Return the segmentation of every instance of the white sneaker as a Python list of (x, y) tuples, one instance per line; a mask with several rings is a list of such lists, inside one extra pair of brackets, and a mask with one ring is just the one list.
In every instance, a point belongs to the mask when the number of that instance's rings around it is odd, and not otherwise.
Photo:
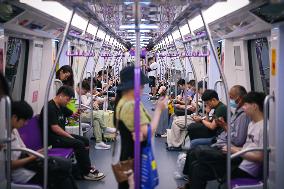
[(111, 148), (111, 146), (106, 144), (103, 142), (98, 142), (100, 143), (96, 143), (95, 148), (95, 149), (102, 150), (107, 150)]
[(165, 133), (161, 135), (162, 138), (166, 138), (167, 137), (167, 133)]
[(89, 171), (88, 175), (85, 175), (84, 178), (85, 180), (98, 181), (104, 178), (105, 177), (104, 173), (96, 171), (94, 173), (90, 172)]
[(116, 132), (116, 128), (108, 127), (106, 127), (104, 131), (107, 133), (115, 133)]

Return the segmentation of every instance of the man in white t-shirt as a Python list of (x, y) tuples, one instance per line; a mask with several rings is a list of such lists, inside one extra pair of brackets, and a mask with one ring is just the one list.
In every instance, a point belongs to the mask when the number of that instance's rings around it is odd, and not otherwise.
[(151, 89), (151, 93), (154, 97), (155, 96), (157, 91), (156, 87), (156, 83), (157, 73), (159, 65), (154, 61), (154, 57), (150, 57), (148, 60), (148, 61), (150, 65), (147, 70), (148, 72), (148, 76), (150, 80), (149, 85), (149, 86)]
[[(263, 104), (265, 97), (265, 93), (253, 92), (249, 92), (246, 97), (245, 95), (243, 108), (245, 113), (250, 117), (252, 121), (250, 123), (248, 127), (248, 132), (246, 141), (243, 147), (239, 148), (234, 146), (231, 149), (232, 154), (244, 150), (252, 148), (263, 148)], [(246, 177), (252, 177), (257, 178), (261, 176), (262, 165), (263, 157), (263, 152), (257, 151), (251, 151), (253, 152), (248, 152), (241, 156), (243, 160), (237, 169), (233, 173), (233, 177), (243, 177), (247, 175)], [(222, 151), (226, 152), (226, 147), (224, 147)]]

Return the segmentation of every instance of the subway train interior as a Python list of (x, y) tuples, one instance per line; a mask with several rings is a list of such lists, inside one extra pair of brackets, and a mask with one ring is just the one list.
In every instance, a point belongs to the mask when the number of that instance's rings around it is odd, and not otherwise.
[(284, 187), (284, 115), (284, 64), (284, 30), (284, 0), (0, 0), (0, 178), (0, 189), (57, 189), (61, 188), (82, 189), (94, 188), (99, 189), (125, 188), (134, 189), (213, 189), (217, 188), (240, 189), (280, 189)]

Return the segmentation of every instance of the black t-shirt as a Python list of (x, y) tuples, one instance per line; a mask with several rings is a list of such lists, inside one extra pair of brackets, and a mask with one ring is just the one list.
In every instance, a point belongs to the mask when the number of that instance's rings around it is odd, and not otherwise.
[[(226, 104), (225, 106), (222, 102), (218, 102), (220, 103), (215, 107), (215, 110), (213, 116), (216, 118), (218, 118), (222, 117), (225, 121), (226, 123), (227, 119), (227, 109)], [(216, 133), (215, 137), (216, 136), (217, 136), (223, 132), (223, 129), (221, 127), (217, 127), (215, 131)]]
[(102, 90), (102, 84), (100, 80), (96, 80), (96, 86), (97, 88), (101, 88)]
[[(50, 100), (48, 103), (48, 135), (49, 137), (53, 137), (57, 135), (51, 130), (51, 125), (58, 125), (63, 129), (65, 129), (66, 122), (66, 118), (72, 115), (73, 113), (72, 111), (65, 107), (57, 107), (57, 106), (54, 101), (55, 100)], [(43, 109), (42, 109), (40, 114), (40, 118), (42, 127), (43, 129)]]

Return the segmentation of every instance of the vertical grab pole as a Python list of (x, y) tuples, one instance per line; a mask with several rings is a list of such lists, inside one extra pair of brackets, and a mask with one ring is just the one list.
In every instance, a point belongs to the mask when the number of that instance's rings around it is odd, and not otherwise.
[[(204, 27), (209, 41), (211, 49), (213, 52), (213, 56), (215, 60), (222, 79), (224, 84), (224, 88), (226, 97), (227, 109), (227, 123), (231, 123), (231, 116), (229, 99), (228, 86), (227, 81), (225, 77), (225, 75), (222, 69), (220, 64), (218, 62), (218, 58), (213, 41), (209, 28), (206, 22), (205, 22), (203, 14), (201, 8), (199, 11), (201, 16)], [(227, 145), (227, 152), (228, 150), (227, 157), (227, 188), (230, 189), (231, 187), (231, 150), (230, 152), (231, 146), (231, 127), (228, 127), (227, 134), (228, 132)]]
[[(82, 91), (82, 82), (84, 75), (85, 70), (87, 66), (89, 60), (89, 56), (87, 56), (85, 62), (83, 66), (83, 70), (82, 68), (80, 79), (79, 86), (80, 91)], [(81, 114), (79, 117), (79, 135), (81, 135), (81, 124), (82, 120), (81, 119)], [(81, 94), (79, 94), (79, 111), (81, 108)], [(89, 49), (90, 49), (91, 52), (93, 49), (94, 43), (92, 43)], [(90, 20), (89, 20), (85, 30), (84, 33), (87, 31), (89, 24)], [(96, 37), (99, 29), (99, 27), (98, 27), (95, 35), (94, 38)], [(91, 112), (91, 116), (93, 113), (94, 112)], [(88, 49), (87, 50), (88, 52)], [(92, 116), (91, 117), (92, 119)]]
[(135, 56), (135, 63), (134, 84), (134, 93), (135, 97), (134, 116), (135, 135), (136, 141), (135, 139), (134, 158), (134, 173), (135, 185), (135, 189), (140, 189), (140, 137), (140, 27), (140, 5), (139, 0), (135, 0), (134, 8), (135, 22), (136, 43)]
[(111, 48), (110, 55), (111, 53), (111, 60), (107, 62), (107, 82), (106, 80), (107, 84), (107, 92), (106, 90), (107, 94), (107, 98), (105, 104), (105, 111), (107, 111), (108, 107), (109, 93), (108, 94), (109, 85), (108, 87), (109, 83), (109, 66), (113, 59), (115, 55), (114, 55), (113, 51), (115, 51), (115, 47), (113, 43), (114, 43), (114, 37), (111, 43), (112, 47)]
[(263, 150), (264, 154), (263, 165), (263, 189), (267, 189), (268, 170), (268, 150), (269, 146), (268, 141), (268, 130), (269, 108), (269, 104), (270, 100), (274, 101), (275, 99), (276, 98), (272, 95), (267, 95), (264, 101), (264, 117), (263, 140)]
[[(202, 79), (203, 85), (204, 90), (205, 88), (206, 77), (208, 80), (208, 77), (206, 76), (205, 75)], [(205, 109), (205, 105), (203, 100), (202, 105), (202, 116), (204, 116)]]
[[(176, 67), (174, 63), (176, 62), (172, 61), (172, 58), (168, 50), (167, 51), (167, 47), (166, 50), (170, 58), (171, 62), (173, 62), (174, 68), (175, 69), (174, 72), (174, 78), (172, 73), (172, 79), (175, 80), (175, 94), (174, 92), (175, 95), (175, 99), (177, 95), (177, 88), (176, 73)], [(170, 41), (168, 37), (166, 37), (169, 43), (170, 46)], [(172, 72), (173, 74), (173, 71)]]
[(173, 35), (171, 32), (171, 39), (172, 37), (174, 47), (176, 52), (181, 65), (183, 69), (184, 75), (184, 79), (186, 76), (185, 75), (186, 73), (184, 72), (186, 72), (184, 64), (183, 64), (181, 59), (180, 56), (179, 52), (178, 51), (177, 47), (175, 43), (175, 41), (173, 37)]
[[(188, 58), (192, 71), (195, 81), (196, 93), (196, 110), (195, 112), (197, 116), (198, 114), (198, 82), (195, 68), (191, 60), (187, 55), (186, 57)], [(178, 29), (178, 30), (182, 38), (183, 40), (183, 37), (179, 26)], [(187, 54), (186, 51), (186, 46), (183, 42), (182, 44), (184, 45), (185, 52), (185, 56)], [(188, 26), (189, 28), (189, 25)], [(203, 87), (204, 89), (204, 86)]]
[[(100, 53), (102, 50), (104, 42), (105, 42), (106, 34), (105, 35), (102, 42), (101, 46), (98, 53), (98, 54), (96, 58), (94, 58), (95, 63), (94, 61), (93, 69), (91, 73), (91, 85), (90, 83), (91, 87), (90, 85), (91, 89), (91, 112), (93, 112), (94, 111), (93, 104), (94, 99), (93, 94), (93, 90), (94, 86), (93, 81), (95, 73), (96, 66), (98, 62), (100, 55)], [(93, 119), (94, 121), (93, 113), (91, 113), (91, 125), (93, 128)], [(99, 30), (99, 26), (97, 31), (98, 32)]]
[(47, 87), (44, 99), (44, 108), (43, 127), (43, 137), (44, 157), (44, 171), (43, 176), (44, 174), (44, 179), (43, 188), (46, 189), (47, 189), (48, 177), (48, 101), (50, 89), (55, 72), (56, 68), (56, 65), (58, 62), (61, 54), (67, 37), (71, 24), (73, 18), (75, 13), (75, 9), (73, 9), (71, 15), (70, 19), (66, 25), (63, 36), (55, 61), (51, 70), (47, 84)]
[(6, 121), (7, 139), (7, 149), (6, 153), (7, 169), (7, 189), (11, 189), (11, 130), (12, 132), (11, 123), (11, 112), (12, 108), (11, 105), (11, 101), (10, 97), (6, 96), (4, 97), (5, 101), (6, 113), (5, 117)]

